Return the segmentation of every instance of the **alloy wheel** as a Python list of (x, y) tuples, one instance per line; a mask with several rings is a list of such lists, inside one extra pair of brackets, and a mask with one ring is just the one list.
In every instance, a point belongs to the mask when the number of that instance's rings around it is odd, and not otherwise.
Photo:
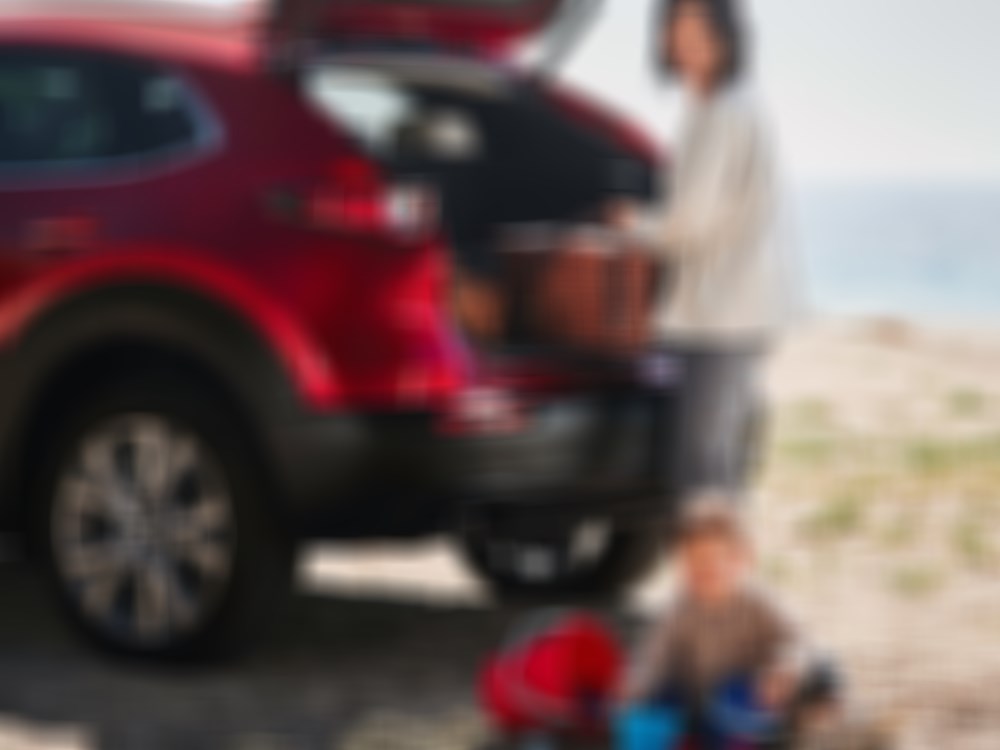
[(140, 649), (162, 647), (197, 631), (215, 612), (233, 573), (236, 539), (231, 490), (210, 446), (196, 434), (159, 415), (138, 413), (109, 418), (84, 433), (58, 475), (51, 516), (53, 559), (57, 575), (78, 615), (101, 634), (123, 645)]

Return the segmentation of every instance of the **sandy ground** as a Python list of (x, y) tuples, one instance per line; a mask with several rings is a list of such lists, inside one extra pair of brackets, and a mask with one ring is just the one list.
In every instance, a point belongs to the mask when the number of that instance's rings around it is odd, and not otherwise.
[[(785, 596), (819, 643), (844, 660), (858, 698), (898, 728), (904, 750), (998, 750), (1000, 734), (1000, 331), (935, 332), (888, 321), (815, 325), (793, 338), (774, 359), (767, 376), (775, 408), (767, 468), (752, 509), (763, 575)], [(444, 543), (411, 549), (311, 550), (303, 559), (301, 592), (282, 632), (247, 663), (196, 670), (154, 670), (107, 661), (78, 645), (51, 613), (30, 572), (15, 563), (0, 566), (0, 718), (0, 750), (34, 747), (95, 748), (471, 748), (483, 737), (471, 699), (475, 670), (483, 653), (499, 640), (514, 615), (492, 610)], [(665, 567), (635, 594), (634, 610), (650, 611), (670, 587), (670, 570)]]
[(991, 331), (938, 332), (887, 322), (816, 327), (791, 342), (773, 363), (768, 381), (777, 413), (771, 455), (755, 512), (764, 571), (797, 609), (821, 643), (844, 656), (862, 696), (899, 721), (907, 748), (1000, 749), (1000, 691), (989, 686), (1000, 686), (1000, 444), (1000, 335)]

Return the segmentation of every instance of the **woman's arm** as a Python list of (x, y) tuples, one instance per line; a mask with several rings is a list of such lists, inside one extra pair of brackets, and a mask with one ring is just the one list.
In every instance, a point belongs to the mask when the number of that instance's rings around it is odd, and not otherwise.
[[(776, 157), (769, 133), (758, 116), (750, 111), (737, 111), (732, 113), (720, 141), (706, 145), (714, 152), (701, 155), (699, 169), (722, 169), (723, 177), (718, 180), (691, 178), (689, 185), (680, 185), (665, 213), (640, 222), (639, 235), (659, 253), (671, 258), (702, 256), (760, 238), (771, 222), (777, 201)], [(715, 158), (726, 160), (723, 164), (712, 163)]]

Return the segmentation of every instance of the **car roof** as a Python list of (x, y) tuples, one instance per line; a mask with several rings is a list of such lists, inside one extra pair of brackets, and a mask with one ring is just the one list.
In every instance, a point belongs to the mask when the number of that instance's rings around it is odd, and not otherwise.
[(106, 18), (62, 13), (6, 18), (0, 15), (0, 45), (44, 45), (65, 46), (128, 54), (182, 64), (196, 64), (248, 71), (257, 67), (260, 59), (260, 47), (257, 24), (248, 19), (207, 22), (196, 19), (143, 17)]

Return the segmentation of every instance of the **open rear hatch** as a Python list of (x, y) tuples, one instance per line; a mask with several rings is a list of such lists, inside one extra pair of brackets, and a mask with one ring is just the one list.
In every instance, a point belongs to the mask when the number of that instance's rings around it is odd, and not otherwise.
[[(580, 363), (631, 361), (643, 347), (652, 297), (657, 286), (658, 269), (639, 254), (619, 252), (616, 242), (578, 229), (600, 223), (600, 207), (623, 195), (645, 200), (656, 192), (658, 168), (653, 150), (619, 119), (547, 83), (544, 76), (508, 76), (506, 64), (530, 41), (539, 71), (565, 51), (602, 0), (275, 0), (270, 28), (273, 59), (299, 71), (313, 105), (338, 127), (345, 128), (389, 172), (403, 179), (432, 182), (440, 199), (440, 218), (453, 251), (456, 270), (455, 314), (468, 335), (485, 349), (521, 366), (541, 362), (586, 381), (596, 370)], [(452, 53), (466, 53), (478, 59), (473, 63)], [(482, 331), (473, 321), (489, 318)]]
[(418, 44), (445, 49), (470, 52), (491, 57), (503, 57), (524, 42), (549, 34), (561, 49), (575, 33), (601, 0), (273, 0), (272, 11), (267, 21), (269, 53), (278, 59), (285, 59), (296, 50), (337, 42), (346, 44), (395, 43)]

